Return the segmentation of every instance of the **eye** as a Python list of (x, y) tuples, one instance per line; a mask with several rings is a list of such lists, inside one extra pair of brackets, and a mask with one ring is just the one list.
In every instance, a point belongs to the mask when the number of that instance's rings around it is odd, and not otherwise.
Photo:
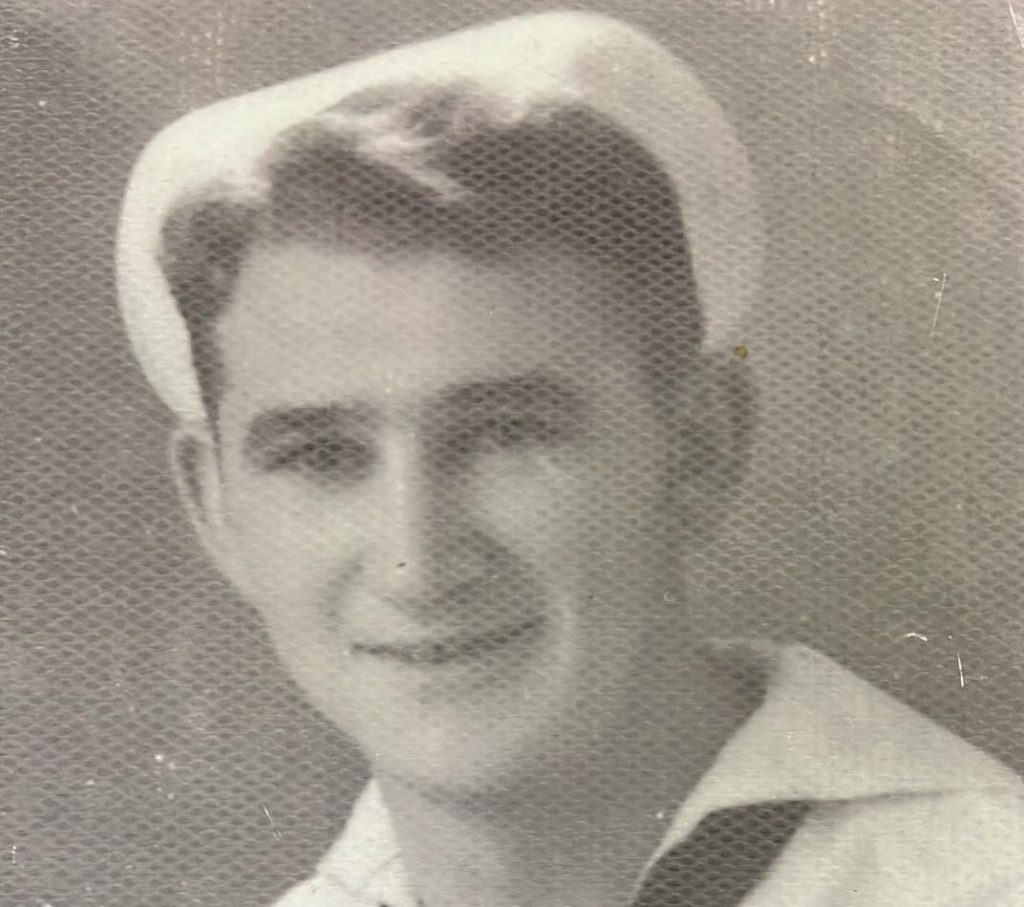
[(558, 441), (565, 435), (556, 421), (535, 413), (499, 415), (487, 420), (482, 432), (482, 440), (504, 449), (513, 449), (538, 445), (548, 445)]
[(283, 471), (292, 472), (312, 478), (338, 482), (356, 482), (366, 477), (373, 465), (375, 458), (373, 449), (366, 443), (357, 439), (331, 436), (306, 438), (273, 451), (269, 457), (265, 467), (270, 471)]

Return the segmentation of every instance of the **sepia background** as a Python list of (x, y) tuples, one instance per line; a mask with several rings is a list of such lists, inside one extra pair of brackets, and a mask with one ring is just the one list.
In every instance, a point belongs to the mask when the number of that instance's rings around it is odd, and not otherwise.
[(809, 641), (1024, 771), (1024, 611), (1021, 604), (1024, 483), (1024, 353), (1021, 348), (1024, 20), (1006, 0), (608, 0), (557, 4), (519, 0), (0, 0), (0, 904), (33, 907), (265, 903), (309, 870), (338, 829), (365, 774), (361, 761), (300, 699), (273, 659), (256, 621), (203, 561), (174, 499), (165, 456), (170, 421), (131, 362), (115, 311), (112, 247), (120, 196), (134, 157), (156, 129), (196, 105), (479, 20), (554, 6), (607, 10), (652, 31), (698, 70), (747, 144), (760, 184), (770, 243), (763, 301), (748, 321), (745, 346), (761, 387), (761, 417), (747, 488), (731, 510), (717, 554), (694, 572), (695, 631)]

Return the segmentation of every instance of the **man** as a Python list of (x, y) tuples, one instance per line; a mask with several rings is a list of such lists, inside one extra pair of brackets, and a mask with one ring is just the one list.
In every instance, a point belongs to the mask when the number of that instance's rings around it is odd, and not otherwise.
[(181, 493), (202, 541), (227, 578), (261, 613), (283, 661), (313, 703), (364, 750), (375, 776), (317, 874), (284, 897), (282, 907), (381, 904), (391, 907), (581, 907), (585, 905), (1007, 905), (1024, 903), (1024, 815), (1018, 782), (995, 762), (810, 650), (699, 638), (685, 579), (685, 560), (707, 544), (741, 474), (754, 401), (744, 364), (732, 352), (736, 320), (756, 298), (760, 232), (745, 155), (720, 111), (691, 72), (648, 38), (604, 17), (551, 13), (482, 27), (212, 106), (171, 127), (144, 153), (128, 192), (120, 238), (121, 299), (129, 331), (149, 379), (180, 419), (172, 450)]

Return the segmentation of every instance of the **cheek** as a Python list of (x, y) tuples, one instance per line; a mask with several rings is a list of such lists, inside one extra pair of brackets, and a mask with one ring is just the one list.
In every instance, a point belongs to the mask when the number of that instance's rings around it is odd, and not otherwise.
[(338, 586), (358, 544), (351, 522), (338, 516), (346, 511), (339, 503), (307, 496), (290, 483), (259, 479), (239, 482), (225, 503), (231, 563), (229, 577), (242, 596), (256, 609), (283, 664), (312, 702), (330, 715), (336, 706), (337, 690), (343, 687), (345, 659), (338, 659), (345, 642), (331, 605), (345, 591)]
[(528, 550), (534, 553), (532, 560), (547, 553), (553, 556), (552, 547), (561, 548), (572, 539), (574, 525), (578, 525), (579, 513), (591, 498), (591, 482), (586, 470), (568, 458), (543, 452), (524, 457), (497, 457), (488, 462), (475, 478), (472, 487), (473, 503), (483, 522), (501, 541), (518, 550)]
[(229, 539), (236, 581), (247, 598), (265, 613), (286, 607), (291, 613), (314, 607), (348, 561), (354, 558), (359, 545), (355, 508), (324, 494), (315, 495), (285, 479), (242, 477), (234, 486), (234, 491), (226, 501), (226, 533)]
[(490, 530), (507, 547), (559, 579), (592, 574), (595, 565), (618, 559), (631, 538), (657, 523), (653, 518), (663, 488), (663, 472), (648, 451), (613, 441), (582, 445), (520, 459), (496, 460), (474, 482), (474, 499)]

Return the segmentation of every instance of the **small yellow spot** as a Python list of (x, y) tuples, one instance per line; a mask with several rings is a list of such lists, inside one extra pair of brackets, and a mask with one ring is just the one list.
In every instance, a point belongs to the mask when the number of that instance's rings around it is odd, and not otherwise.
[(744, 360), (748, 357), (749, 353), (748, 347), (744, 344), (741, 344), (735, 347), (734, 354), (738, 359)]

